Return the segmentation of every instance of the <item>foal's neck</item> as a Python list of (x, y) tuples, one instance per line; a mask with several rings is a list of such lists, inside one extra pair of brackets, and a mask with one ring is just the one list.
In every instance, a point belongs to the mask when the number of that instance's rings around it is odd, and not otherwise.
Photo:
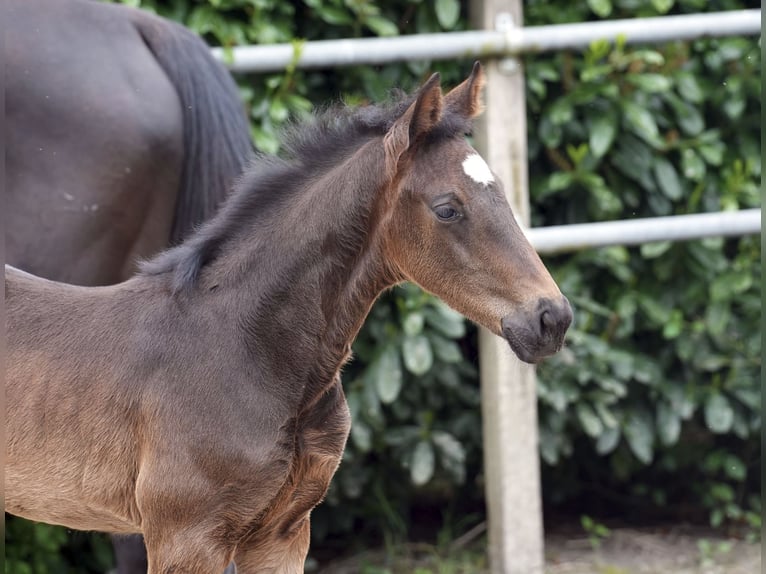
[(230, 258), (224, 273), (237, 275), (237, 280), (231, 283), (237, 294), (237, 321), (248, 350), (261, 365), (265, 362), (273, 375), (301, 391), (296, 408), (308, 408), (333, 381), (350, 355), (351, 345), (377, 296), (399, 280), (385, 260), (381, 238), (383, 204), (381, 199), (385, 188), (382, 146), (368, 144), (343, 163), (311, 179), (303, 188), (289, 191), (287, 201), (251, 227), (235, 249), (241, 253)]

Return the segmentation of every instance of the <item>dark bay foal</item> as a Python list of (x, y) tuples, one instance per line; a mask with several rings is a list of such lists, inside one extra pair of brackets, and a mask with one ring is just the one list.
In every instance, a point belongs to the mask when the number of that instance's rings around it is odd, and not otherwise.
[(331, 111), (294, 133), (288, 144), (289, 158), (264, 160), (244, 179), (219, 214), (186, 242), (146, 264), (141, 275), (113, 287), (83, 288), (45, 281), (6, 267), (6, 300), (8, 336), (6, 508), (14, 514), (78, 529), (144, 533), (151, 574), (222, 572), (232, 558), (240, 573), (299, 574), (309, 546), (309, 512), (323, 497), (340, 460), (351, 422), (338, 375), (368, 310), (381, 291), (404, 280), (413, 281), (506, 340), (521, 359), (533, 362), (558, 350), (571, 319), (570, 307), (517, 225), (498, 182), (464, 137), (479, 110), (483, 75), (478, 63), (468, 79), (444, 97), (436, 74), (413, 96), (383, 107)]

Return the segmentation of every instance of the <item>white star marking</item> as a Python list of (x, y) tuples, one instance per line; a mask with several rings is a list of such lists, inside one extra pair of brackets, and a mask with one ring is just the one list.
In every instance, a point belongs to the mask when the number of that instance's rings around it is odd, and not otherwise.
[(494, 176), (489, 167), (482, 157), (476, 153), (472, 153), (463, 161), (462, 166), (465, 173), (473, 180), (484, 185), (494, 182)]

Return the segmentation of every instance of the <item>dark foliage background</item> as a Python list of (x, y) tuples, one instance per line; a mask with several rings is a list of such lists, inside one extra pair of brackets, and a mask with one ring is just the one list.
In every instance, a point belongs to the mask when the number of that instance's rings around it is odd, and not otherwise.
[[(755, 537), (760, 533), (759, 457), (760, 403), (760, 243), (755, 237), (597, 249), (545, 260), (577, 311), (565, 350), (538, 368), (543, 494), (548, 521), (566, 513), (646, 522), (662, 519), (705, 521)], [(760, 47), (756, 39), (733, 38), (641, 47), (595, 43), (584, 53), (537, 54), (526, 57), (530, 184), (534, 226), (749, 208), (760, 206)], [(313, 551), (408, 537), (461, 532), (483, 518), (481, 427), (475, 329), (443, 304), (409, 285), (386, 294), (373, 310), (355, 346), (356, 358), (343, 377), (354, 420), (349, 446), (326, 502), (313, 513)], [(214, 45), (249, 44), (306, 40), (460, 30), (467, 28), (467, 4), (458, 0), (373, 2), (368, 0), (126, 0), (185, 23)], [(427, 62), (239, 77), (242, 93), (251, 116), (254, 142), (263, 152), (278, 152), (279, 129), (290, 117), (302, 117), (318, 104), (341, 99), (353, 104), (381, 100), (393, 86), (412, 89), (432, 71), (441, 70), (445, 86), (456, 84), (469, 72), (470, 61), (438, 63)], [(106, 540), (15, 520), (7, 523), (6, 573), (103, 572), (111, 560)], [(736, 0), (526, 0), (525, 25), (533, 25), (759, 7), (759, 3)]]

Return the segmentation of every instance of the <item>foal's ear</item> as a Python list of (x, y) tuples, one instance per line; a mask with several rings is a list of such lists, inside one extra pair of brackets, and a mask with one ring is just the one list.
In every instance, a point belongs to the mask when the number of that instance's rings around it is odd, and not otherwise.
[(482, 112), (484, 107), (481, 97), (483, 88), (486, 81), (482, 66), (479, 61), (476, 61), (469, 77), (449, 92), (445, 97), (445, 104), (448, 110), (466, 118), (473, 118), (477, 116)]
[[(409, 121), (409, 136), (410, 144), (412, 144), (426, 135), (437, 125), (441, 118), (442, 113), (443, 99), (440, 83), (440, 75), (438, 72), (433, 74), (425, 84), (419, 90), (417, 100), (409, 107), (412, 111)], [(409, 109), (405, 116), (409, 114)]]
[(440, 77), (439, 73), (434, 73), (418, 92), (417, 98), (408, 108), (394, 123), (384, 138), (387, 167), (394, 170), (397, 163), (402, 154), (422, 140), (438, 123), (441, 119), (443, 104), (443, 98), (440, 83)]

